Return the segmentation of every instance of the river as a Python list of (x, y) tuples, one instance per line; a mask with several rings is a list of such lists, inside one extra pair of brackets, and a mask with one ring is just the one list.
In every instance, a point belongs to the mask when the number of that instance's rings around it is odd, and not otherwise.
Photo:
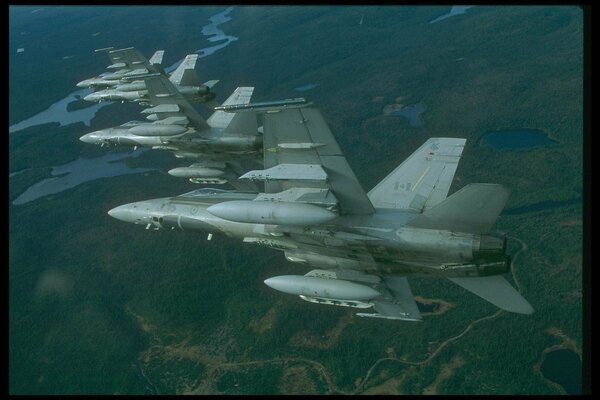
[(428, 22), (431, 24), (435, 23), (440, 21), (451, 17), (454, 16), (466, 13), (467, 12), (465, 11), (475, 6), (452, 6), (451, 10), (447, 13)]
[(133, 152), (111, 152), (96, 158), (81, 158), (63, 165), (52, 167), (52, 173), (53, 177), (42, 180), (32, 185), (13, 201), (13, 205), (20, 205), (47, 195), (54, 194), (77, 186), (82, 183), (93, 180), (107, 177), (146, 172), (154, 170), (150, 168), (130, 168), (125, 164), (124, 159), (131, 157), (136, 157), (142, 154), (145, 149), (139, 149)]
[[(13, 201), (13, 205), (20, 205), (47, 195), (58, 193), (88, 181), (126, 174), (141, 173), (156, 170), (151, 168), (129, 168), (124, 161), (115, 162), (131, 156), (136, 157), (141, 154), (141, 149), (136, 152), (111, 152), (97, 158), (79, 158), (72, 162), (59, 166), (52, 167), (52, 178), (45, 179), (34, 184)], [(61, 126), (83, 121), (88, 127), (91, 120), (99, 109), (114, 102), (91, 103), (90, 107), (72, 111), (67, 111), (67, 105), (90, 93), (92, 89), (86, 88), (73, 92), (61, 100), (53, 104), (46, 110), (14, 125), (9, 128), (10, 133), (32, 126), (52, 122), (59, 122)], [(229, 15), (234, 8), (230, 6), (222, 12), (214, 15), (209, 18), (210, 23), (202, 27), (202, 34), (208, 37), (208, 42), (223, 42), (215, 45), (197, 50), (200, 58), (206, 57), (225, 47), (239, 38), (227, 35), (217, 26), (231, 20)], [(167, 72), (174, 70), (180, 64), (182, 59), (168, 68)], [(9, 178), (14, 176), (23, 171), (17, 171), (9, 174)]]
[(53, 104), (47, 109), (35, 115), (9, 127), (9, 133), (20, 131), (29, 127), (53, 122), (57, 122), (62, 126), (79, 122), (83, 122), (86, 126), (90, 126), (91, 119), (95, 116), (97, 111), (114, 102), (90, 103), (89, 107), (72, 111), (68, 111), (67, 107), (69, 103), (74, 102), (83, 97), (93, 92), (92, 88), (84, 88), (71, 93), (64, 98)]
[[(94, 90), (90, 88), (84, 88), (71, 93), (64, 98), (53, 104), (47, 109), (35, 115), (9, 127), (9, 134), (33, 126), (54, 122), (58, 122), (62, 126), (74, 123), (83, 122), (89, 127), (91, 120), (99, 109), (113, 103), (113, 102), (90, 103), (89, 107), (73, 111), (67, 111), (67, 105), (91, 93)], [(219, 25), (232, 20), (229, 15), (234, 8), (230, 6), (226, 10), (215, 15), (209, 18), (210, 23), (202, 27), (202, 34), (207, 37), (208, 42), (219, 42), (224, 40), (224, 42), (208, 47), (197, 50), (195, 53), (200, 54), (199, 58), (206, 57), (227, 46), (238, 38), (234, 36), (225, 35), (223, 31), (217, 28)], [(164, 70), (168, 73), (172, 71), (184, 60), (183, 58)]]

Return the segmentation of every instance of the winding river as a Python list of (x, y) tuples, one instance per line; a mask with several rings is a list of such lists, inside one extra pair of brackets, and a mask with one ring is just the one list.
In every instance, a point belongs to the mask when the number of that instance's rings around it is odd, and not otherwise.
[(133, 152), (111, 152), (96, 158), (81, 158), (63, 165), (52, 167), (52, 173), (53, 177), (40, 181), (31, 186), (13, 201), (13, 205), (20, 205), (47, 195), (54, 194), (74, 187), (84, 182), (102, 178), (122, 175), (127, 174), (140, 173), (155, 170), (150, 168), (130, 168), (125, 164), (124, 159), (131, 157), (136, 157), (142, 154), (145, 149), (139, 149)]
[[(13, 205), (20, 205), (47, 195), (54, 194), (76, 186), (87, 181), (126, 174), (141, 173), (154, 170), (147, 168), (129, 168), (124, 161), (118, 161), (131, 156), (135, 157), (142, 153), (139, 149), (137, 152), (111, 152), (97, 158), (79, 158), (72, 162), (59, 166), (52, 167), (52, 175), (57, 175), (34, 184), (13, 201)], [(89, 107), (72, 111), (67, 110), (67, 105), (90, 93), (92, 89), (86, 88), (71, 93), (66, 97), (52, 105), (46, 110), (9, 127), (9, 132), (13, 133), (28, 127), (57, 121), (62, 126), (83, 121), (88, 127), (91, 120), (99, 109), (114, 102), (91, 103)], [(215, 45), (197, 50), (200, 58), (206, 57), (227, 46), (239, 38), (227, 35), (217, 27), (232, 19), (229, 15), (234, 8), (230, 6), (223, 11), (210, 17), (210, 23), (202, 27), (202, 33), (210, 43), (219, 42)], [(183, 59), (166, 69), (167, 72), (174, 71)], [(9, 178), (14, 176), (23, 171), (16, 171), (9, 174)]]
[(440, 21), (451, 17), (454, 16), (466, 13), (467, 12), (465, 11), (475, 6), (452, 6), (451, 10), (447, 13), (428, 22), (431, 24), (435, 23)]

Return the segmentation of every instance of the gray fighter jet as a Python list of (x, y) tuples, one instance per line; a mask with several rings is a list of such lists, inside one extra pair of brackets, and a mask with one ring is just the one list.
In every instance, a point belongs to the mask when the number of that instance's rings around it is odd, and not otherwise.
[[(122, 74), (118, 80), (113, 80), (110, 82), (119, 82), (112, 87), (102, 90), (96, 91), (84, 97), (84, 100), (92, 102), (111, 101), (129, 101), (138, 102), (142, 105), (149, 105), (148, 92), (144, 78), (151, 74), (159, 73), (164, 74), (160, 65), (145, 61), (141, 63), (144, 68), (138, 68)], [(214, 99), (216, 95), (210, 90), (219, 80), (211, 80), (204, 83), (201, 83), (195, 70), (198, 54), (187, 55), (175, 71), (169, 76), (169, 80), (173, 83), (179, 92), (189, 101), (195, 103), (203, 103), (208, 102)], [(130, 49), (138, 55), (134, 58), (144, 57), (136, 49)]]
[[(187, 178), (196, 183), (206, 183), (221, 184), (234, 180), (249, 169), (241, 164), (251, 165), (255, 168), (261, 165), (260, 158), (262, 137), (258, 131), (256, 114), (247, 112), (238, 114), (217, 110), (205, 121), (169, 79), (158, 74), (145, 78), (149, 101), (154, 107), (145, 109), (141, 113), (147, 115), (146, 119), (154, 122), (131, 121), (117, 127), (92, 132), (82, 136), (80, 140), (87, 143), (102, 145), (139, 146), (171, 151), (179, 158), (192, 158), (196, 162), (189, 166), (172, 169), (168, 172), (174, 176)], [(248, 104), (253, 93), (254, 87), (238, 87), (228, 99), (223, 103), (222, 107)], [(245, 182), (244, 187), (256, 187)]]
[(284, 251), (287, 260), (318, 268), (303, 275), (272, 276), (264, 282), (272, 288), (314, 303), (359, 308), (358, 316), (413, 321), (421, 320), (421, 316), (407, 280), (409, 276), (446, 278), (506, 311), (530, 315), (534, 308), (501, 276), (510, 270), (511, 261), (506, 252), (506, 237), (490, 231), (508, 198), (509, 192), (499, 184), (469, 184), (447, 197), (466, 140), (459, 138), (431, 138), (366, 194), (348, 164), (321, 113), (309, 103), (286, 107), (264, 107), (264, 169), (249, 171), (239, 179), (264, 181), (264, 192), (256, 193), (203, 188), (181, 195), (126, 204), (110, 210), (109, 215), (120, 220), (156, 229), (175, 229), (208, 232), (209, 238), (218, 233)]
[(114, 49), (112, 46), (107, 48), (98, 49), (94, 52), (105, 52), (109, 58), (112, 64), (107, 67), (107, 69), (116, 71), (103, 73), (96, 77), (90, 78), (77, 83), (77, 86), (82, 88), (89, 87), (113, 87), (122, 83), (121, 79), (128, 76), (137, 75), (144, 73), (156, 73), (162, 71), (162, 62), (164, 51), (160, 50), (156, 51), (149, 61), (136, 49), (132, 47), (121, 49)]

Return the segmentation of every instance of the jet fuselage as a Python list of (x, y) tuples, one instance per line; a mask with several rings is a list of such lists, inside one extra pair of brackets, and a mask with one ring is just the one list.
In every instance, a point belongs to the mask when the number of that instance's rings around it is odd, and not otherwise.
[(120, 220), (156, 229), (177, 229), (225, 235), (284, 251), (287, 260), (327, 268), (337, 268), (389, 273), (400, 273), (413, 276), (434, 276), (455, 277), (495, 275), (505, 273), (510, 267), (510, 259), (506, 255), (506, 244), (504, 238), (493, 236), (412, 227), (407, 224), (419, 214), (405, 210), (377, 209), (375, 214), (346, 216), (342, 215), (327, 223), (307, 226), (295, 226), (237, 222), (214, 216), (207, 208), (224, 202), (245, 200), (250, 201), (256, 198), (256, 193), (244, 192), (226, 192), (214, 189), (202, 189), (193, 194), (150, 200), (122, 205), (109, 211), (109, 215)]
[(223, 135), (222, 130), (217, 128), (212, 128), (206, 131), (199, 132), (189, 129), (181, 134), (170, 136), (150, 136), (138, 135), (130, 132), (131, 128), (144, 126), (150, 128), (158, 126), (147, 122), (137, 121), (132, 121), (117, 127), (104, 129), (92, 132), (82, 136), (80, 140), (86, 143), (104, 146), (109, 145), (135, 147), (168, 147), (175, 151), (192, 153), (196, 155), (211, 154), (218, 154), (220, 159), (226, 159), (228, 153), (233, 157), (256, 154), (262, 149), (262, 136), (257, 134), (253, 136), (246, 135), (242, 136)]

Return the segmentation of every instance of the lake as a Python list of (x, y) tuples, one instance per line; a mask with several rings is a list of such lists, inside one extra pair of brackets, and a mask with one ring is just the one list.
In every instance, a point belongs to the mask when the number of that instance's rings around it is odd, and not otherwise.
[(146, 149), (139, 149), (133, 152), (114, 152), (105, 154), (101, 157), (91, 158), (81, 158), (63, 165), (52, 167), (52, 173), (53, 177), (45, 179), (32, 185), (13, 201), (13, 205), (18, 205), (23, 204), (47, 195), (58, 193), (76, 186), (85, 182), (97, 179), (127, 174), (140, 173), (155, 170), (147, 168), (130, 168), (125, 164), (124, 159), (141, 155)]
[(90, 127), (90, 121), (96, 114), (99, 109), (113, 103), (114, 102), (91, 103), (86, 107), (71, 111), (67, 108), (70, 103), (76, 102), (81, 98), (93, 92), (92, 88), (84, 88), (71, 93), (66, 97), (53, 104), (47, 109), (35, 115), (9, 127), (9, 134), (29, 127), (53, 122), (57, 122), (62, 126), (78, 122), (82, 122)]
[[(20, 205), (47, 195), (58, 193), (88, 181), (103, 178), (127, 174), (140, 173), (155, 170), (150, 168), (130, 168), (121, 160), (128, 157), (136, 157), (143, 153), (143, 148), (133, 152), (118, 152), (108, 153), (101, 157), (91, 158), (80, 158), (72, 162), (60, 166), (52, 167), (52, 178), (45, 179), (34, 184), (12, 202), (16, 205)], [(82, 121), (89, 126), (91, 120), (99, 109), (114, 102), (90, 103), (88, 107), (71, 111), (68, 110), (68, 105), (91, 93), (93, 89), (85, 88), (73, 92), (61, 100), (53, 104), (46, 110), (9, 127), (10, 133), (24, 129), (31, 126), (54, 122), (59, 122), (61, 126)], [(234, 9), (230, 6), (222, 12), (216, 14), (209, 18), (210, 23), (202, 27), (202, 33), (210, 43), (223, 42), (216, 45), (197, 50), (200, 58), (206, 57), (225, 47), (239, 38), (226, 35), (217, 27), (219, 25), (231, 20), (230, 12)], [(166, 73), (173, 70), (184, 60), (181, 60), (167, 68)], [(9, 178), (23, 171), (10, 172)]]
[[(71, 93), (64, 98), (53, 104), (47, 109), (35, 115), (9, 127), (9, 134), (33, 126), (53, 122), (57, 122), (62, 126), (83, 121), (87, 126), (90, 126), (90, 121), (95, 116), (97, 111), (113, 102), (107, 101), (99, 103), (89, 103), (88, 107), (70, 111), (67, 108), (69, 103), (75, 102), (93, 92), (93, 88), (84, 88)], [(196, 51), (200, 58), (206, 57), (227, 46), (232, 42), (238, 40), (237, 37), (225, 35), (223, 31), (216, 27), (232, 19), (228, 14), (234, 9), (230, 6), (226, 10), (215, 15), (209, 18), (210, 23), (202, 27), (202, 33), (210, 42), (225, 41), (216, 45), (200, 49)], [(175, 69), (183, 60), (183, 58), (164, 70), (169, 73)]]
[(545, 378), (562, 386), (568, 394), (582, 394), (582, 362), (578, 354), (569, 349), (561, 349), (547, 353), (540, 369)]
[(422, 303), (417, 301), (416, 303), (418, 308), (421, 313), (432, 313), (438, 310), (439, 308), (439, 303), (433, 302), (429, 304)]
[(399, 116), (409, 119), (409, 125), (413, 127), (422, 127), (424, 123), (420, 115), (427, 110), (426, 105), (422, 102), (421, 102), (411, 106), (404, 106), (398, 109), (389, 112), (389, 115)]

